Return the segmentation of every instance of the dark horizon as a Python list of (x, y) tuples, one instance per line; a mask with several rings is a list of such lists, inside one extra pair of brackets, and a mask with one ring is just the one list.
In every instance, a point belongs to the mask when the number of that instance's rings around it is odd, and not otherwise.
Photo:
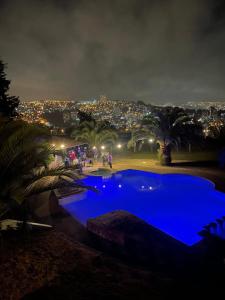
[(21, 100), (52, 98), (84, 99), (97, 97), (103, 93), (113, 99), (141, 100), (147, 103), (160, 104), (172, 103), (180, 105), (188, 101), (225, 101), (225, 2), (220, 0), (167, 0), (141, 0), (117, 0), (113, 1), (103, 0), (92, 1), (88, 0), (71, 1), (56, 0), (44, 1), (30, 0), (12, 1), (0, 0), (0, 58), (8, 64), (7, 75), (12, 81), (10, 93), (20, 96)]

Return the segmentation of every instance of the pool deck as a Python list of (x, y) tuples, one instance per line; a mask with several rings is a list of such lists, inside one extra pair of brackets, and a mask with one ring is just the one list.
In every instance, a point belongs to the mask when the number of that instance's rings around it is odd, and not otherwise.
[[(121, 159), (117, 158), (113, 163), (112, 173), (121, 170), (130, 169), (134, 169), (152, 172), (163, 174), (168, 173), (181, 173), (193, 175), (203, 177), (208, 179), (214, 182), (218, 190), (225, 192), (225, 170), (221, 169), (214, 164), (210, 164), (206, 165), (204, 163), (191, 161), (183, 161), (174, 160), (171, 166), (163, 166), (159, 165), (158, 161), (151, 159), (145, 159), (125, 158)], [(94, 164), (94, 167), (87, 167), (83, 170), (85, 175), (89, 175), (93, 171), (97, 170), (99, 168), (104, 168), (100, 162)]]

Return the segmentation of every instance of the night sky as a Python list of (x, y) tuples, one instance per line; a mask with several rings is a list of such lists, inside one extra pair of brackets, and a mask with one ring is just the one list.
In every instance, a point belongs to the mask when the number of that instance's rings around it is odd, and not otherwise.
[(111, 98), (137, 100), (143, 100), (149, 103), (183, 103), (188, 100), (192, 101), (207, 100), (225, 100), (225, 0), (123, 0), (81, 0), (77, 1), (57, 0), (46, 1), (40, 0), (0, 0), (0, 56), (8, 65), (8, 76), (12, 81), (11, 94), (19, 95), (21, 99), (64, 98), (77, 99), (95, 97), (104, 93)]

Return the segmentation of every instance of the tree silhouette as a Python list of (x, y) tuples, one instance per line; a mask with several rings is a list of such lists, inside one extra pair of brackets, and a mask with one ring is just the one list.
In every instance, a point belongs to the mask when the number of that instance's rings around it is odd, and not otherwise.
[(11, 118), (15, 117), (17, 114), (16, 110), (19, 104), (19, 98), (14, 96), (10, 96), (9, 97), (8, 92), (10, 85), (10, 80), (6, 79), (6, 75), (5, 70), (6, 65), (0, 60), (0, 116)]
[(79, 123), (82, 124), (84, 122), (90, 122), (95, 121), (91, 114), (89, 113), (87, 113), (78, 109), (77, 111), (77, 115), (79, 119)]

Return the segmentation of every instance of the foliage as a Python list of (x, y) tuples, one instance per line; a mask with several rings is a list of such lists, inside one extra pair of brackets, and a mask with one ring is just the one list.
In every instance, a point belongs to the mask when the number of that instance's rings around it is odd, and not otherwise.
[[(133, 131), (132, 131), (131, 135), (131, 139), (128, 141), (127, 146), (128, 149), (133, 149), (135, 153), (137, 149), (137, 144), (142, 141), (153, 137), (153, 134), (146, 128), (141, 128), (141, 129)], [(142, 147), (139, 147), (139, 151), (140, 149)], [(141, 143), (140, 146), (142, 145)]]
[(180, 128), (190, 120), (190, 119), (185, 113), (182, 109), (177, 107), (173, 108), (168, 107), (168, 108), (161, 110), (154, 114), (149, 115), (144, 118), (142, 124), (147, 128), (160, 140), (171, 140), (178, 137)]
[(144, 128), (145, 128), (155, 136), (158, 143), (160, 147), (159, 152), (159, 159), (162, 164), (167, 164), (171, 162), (171, 146), (174, 144), (178, 151), (178, 146), (181, 141), (181, 128), (190, 122), (190, 118), (186, 115), (183, 109), (176, 107), (174, 108), (170, 107), (166, 107), (168, 108), (159, 110), (153, 114), (147, 115), (143, 120), (142, 124)]
[(84, 122), (95, 122), (95, 121), (91, 114), (86, 113), (80, 110), (77, 110), (77, 116), (79, 120), (80, 124), (82, 124)]
[(114, 144), (118, 137), (118, 136), (115, 130), (114, 130), (108, 126), (108, 123), (102, 122), (90, 121), (92, 122), (83, 122), (76, 130), (75, 128), (71, 134), (71, 137), (80, 142), (87, 143), (92, 147), (94, 146), (98, 148), (101, 145), (106, 143), (107, 144)]
[(0, 60), (0, 116), (4, 117), (11, 118), (15, 117), (17, 114), (16, 110), (19, 104), (19, 98), (14, 96), (9, 96), (8, 93), (9, 88), (10, 84), (10, 80), (6, 79), (5, 69), (6, 65)]
[(0, 138), (1, 142), (0, 147), (0, 216), (4, 214), (7, 211), (21, 204), (31, 195), (55, 188), (66, 182), (73, 183), (73, 180), (79, 177), (72, 171), (61, 168), (53, 169), (49, 169), (48, 166), (51, 159), (51, 154), (52, 150), (48, 143), (49, 134), (47, 130), (18, 120), (11, 122), (1, 122), (0, 127)]

